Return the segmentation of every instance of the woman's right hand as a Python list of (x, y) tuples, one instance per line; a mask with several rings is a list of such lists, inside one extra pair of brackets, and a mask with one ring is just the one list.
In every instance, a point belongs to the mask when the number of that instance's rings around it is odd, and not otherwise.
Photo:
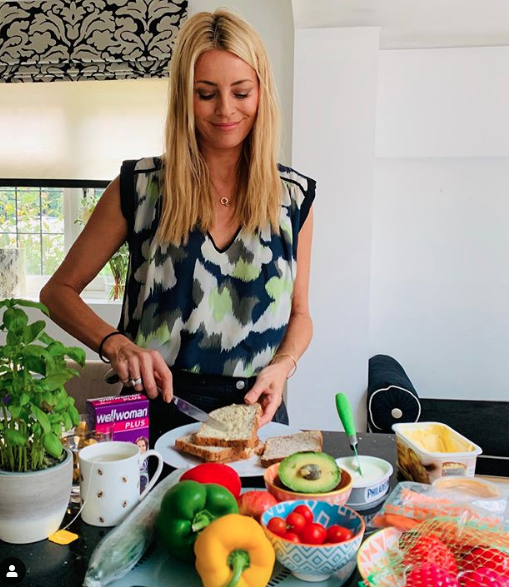
[(171, 372), (164, 359), (158, 351), (141, 348), (124, 336), (119, 335), (112, 337), (105, 341), (102, 354), (110, 360), (112, 368), (118, 375), (124, 386), (131, 386), (131, 380), (140, 380), (133, 388), (137, 392), (145, 391), (150, 400), (156, 398), (160, 389), (163, 400), (168, 403), (172, 401), (173, 395), (173, 385)]

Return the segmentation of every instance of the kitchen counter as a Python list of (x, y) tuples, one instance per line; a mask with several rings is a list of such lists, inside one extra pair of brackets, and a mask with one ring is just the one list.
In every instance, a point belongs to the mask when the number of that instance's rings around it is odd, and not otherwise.
[[(58, 545), (46, 540), (36, 543), (24, 545), (11, 545), (0, 541), (0, 562), (6, 558), (13, 557), (20, 559), (28, 569), (25, 579), (19, 583), (20, 587), (46, 587), (53, 585), (60, 587), (81, 587), (89, 559), (97, 543), (109, 530), (88, 525), (78, 518), (69, 529), (80, 535), (77, 540), (68, 545)], [(384, 434), (358, 434), (359, 444), (359, 453), (380, 457), (392, 463), (395, 469), (396, 455), (395, 436)], [(324, 442), (323, 451), (335, 457), (352, 455), (345, 433), (325, 431), (323, 435)], [(256, 478), (243, 478), (243, 486), (248, 487), (264, 487), (262, 477)], [(358, 584), (359, 578), (356, 572), (345, 585), (351, 587)], [(76, 510), (69, 509), (64, 525), (75, 515)], [(374, 511), (367, 511), (362, 513), (367, 520), (373, 515)], [(391, 486), (397, 482), (396, 472), (391, 478)], [(0, 576), (0, 585), (4, 584)], [(307, 584), (301, 581), (303, 587)]]

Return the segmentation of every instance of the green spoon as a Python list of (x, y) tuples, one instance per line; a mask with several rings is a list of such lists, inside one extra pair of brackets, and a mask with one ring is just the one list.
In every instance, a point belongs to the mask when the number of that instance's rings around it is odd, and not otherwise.
[(337, 393), (335, 397), (337, 411), (340, 418), (346, 434), (347, 434), (350, 445), (354, 452), (357, 462), (358, 469), (361, 476), (363, 476), (360, 461), (357, 450), (357, 446), (358, 442), (351, 405), (347, 395), (343, 393)]

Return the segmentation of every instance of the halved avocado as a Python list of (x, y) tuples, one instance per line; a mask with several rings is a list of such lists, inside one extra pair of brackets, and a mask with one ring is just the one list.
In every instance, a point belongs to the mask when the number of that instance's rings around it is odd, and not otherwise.
[(331, 491), (339, 484), (341, 477), (341, 472), (334, 458), (326, 453), (308, 451), (310, 452), (299, 452), (287, 457), (280, 463), (278, 471), (279, 479), (283, 485), (292, 490), (301, 493), (323, 493)]

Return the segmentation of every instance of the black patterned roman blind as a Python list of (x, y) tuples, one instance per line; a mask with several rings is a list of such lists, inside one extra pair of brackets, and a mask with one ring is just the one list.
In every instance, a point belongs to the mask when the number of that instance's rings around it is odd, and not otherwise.
[(168, 64), (171, 57), (171, 46), (187, 12), (187, 0), (38, 0), (24, 1), (0, 0), (0, 82), (48, 82), (62, 80), (101, 80), (164, 77), (168, 74)]

